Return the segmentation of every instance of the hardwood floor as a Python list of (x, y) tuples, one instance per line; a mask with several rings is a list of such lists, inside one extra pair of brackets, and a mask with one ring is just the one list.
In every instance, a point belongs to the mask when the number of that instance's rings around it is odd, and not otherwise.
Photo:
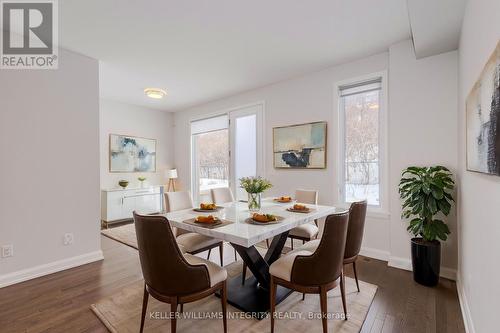
[[(89, 308), (90, 304), (116, 292), (127, 285), (142, 278), (137, 251), (115, 241), (102, 236), (102, 244), (105, 260), (21, 283), (16, 285), (0, 289), (0, 332), (108, 332)], [(465, 332), (454, 282), (442, 278), (438, 287), (434, 288), (423, 287), (413, 282), (411, 272), (390, 268), (385, 262), (362, 257), (358, 262), (358, 277), (362, 280), (380, 286), (377, 292), (361, 332)], [(235, 259), (233, 250), (229, 246), (225, 251), (225, 264)], [(218, 261), (218, 253), (212, 250), (212, 260)], [(353, 277), (351, 268), (347, 267), (346, 275)]]

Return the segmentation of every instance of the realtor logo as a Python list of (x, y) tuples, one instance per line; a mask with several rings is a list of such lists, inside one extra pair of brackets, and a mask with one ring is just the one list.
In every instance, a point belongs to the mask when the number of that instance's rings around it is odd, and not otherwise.
[(58, 55), (57, 38), (58, 34), (57, 15), (57, 0), (36, 0), (26, 1), (0, 0), (0, 14), (2, 32), (0, 69), (57, 69), (58, 63)]

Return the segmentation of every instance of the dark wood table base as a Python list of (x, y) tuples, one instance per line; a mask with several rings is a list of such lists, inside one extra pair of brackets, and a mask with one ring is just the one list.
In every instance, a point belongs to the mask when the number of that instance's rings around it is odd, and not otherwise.
[[(227, 297), (228, 303), (245, 312), (251, 316), (259, 320), (265, 318), (268, 314), (270, 308), (269, 297), (270, 299), (269, 287), (270, 279), (269, 270), (269, 266), (280, 257), (284, 246), (288, 236), (288, 231), (274, 237), (264, 257), (263, 258), (254, 245), (248, 248), (235, 244), (231, 243), (252, 273), (253, 277), (248, 278), (243, 285), (241, 274), (228, 280), (227, 289)], [(294, 291), (280, 286), (279, 286), (276, 295), (276, 304), (278, 304)]]
[[(270, 306), (270, 295), (268, 290), (259, 287), (258, 282), (254, 277), (249, 277), (243, 286), (241, 282), (241, 275), (237, 276), (227, 280), (227, 300), (229, 304), (246, 313), (253, 318), (260, 320), (266, 318), (269, 312)], [(278, 285), (276, 296), (276, 303), (278, 304), (288, 297), (293, 291), (287, 288)], [(221, 296), (217, 293), (219, 297)]]

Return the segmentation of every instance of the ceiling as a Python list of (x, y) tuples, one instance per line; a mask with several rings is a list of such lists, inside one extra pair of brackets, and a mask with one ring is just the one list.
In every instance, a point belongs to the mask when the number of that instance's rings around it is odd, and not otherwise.
[(415, 49), (416, 57), (420, 58), (454, 50), (458, 47), (462, 22), (466, 4), (466, 0), (407, 0), (409, 16)]
[[(296, 76), (384, 51), (391, 44), (410, 37), (410, 27), (406, 0), (317, 0), (313, 1), (291, 0), (201, 0), (197, 1), (165, 0), (120, 1), (105, 0), (59, 0), (60, 46), (100, 60), (100, 92), (102, 98), (168, 111), (175, 111)], [(142, 92), (147, 86), (167, 89), (167, 97), (161, 100), (148, 99)]]

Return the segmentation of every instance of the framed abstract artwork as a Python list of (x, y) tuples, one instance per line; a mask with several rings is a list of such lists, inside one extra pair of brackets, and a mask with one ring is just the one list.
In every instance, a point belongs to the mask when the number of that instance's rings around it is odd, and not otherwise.
[(278, 168), (313, 169), (321, 169), (326, 168), (326, 158), (327, 126), (327, 122), (316, 122), (312, 123), (300, 124), (273, 128), (273, 151), (274, 167)]
[(128, 136), (124, 135), (110, 134), (109, 141), (109, 172), (156, 172), (156, 140), (144, 138)]
[(472, 88), (466, 100), (466, 138), (467, 170), (500, 176), (500, 41), (495, 50), (486, 63), (478, 79)]

